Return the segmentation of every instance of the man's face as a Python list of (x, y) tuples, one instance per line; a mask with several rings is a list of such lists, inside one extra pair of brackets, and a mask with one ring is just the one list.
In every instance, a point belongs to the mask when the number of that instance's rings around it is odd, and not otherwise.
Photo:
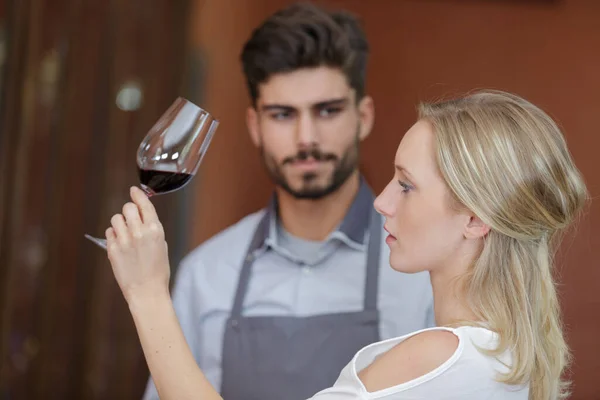
[(255, 107), (248, 110), (248, 125), (253, 141), (260, 149), (267, 169), (275, 184), (279, 186), (295, 197), (305, 199), (319, 199), (337, 190), (358, 168), (359, 143), (370, 133), (373, 116), (373, 105), (370, 97), (364, 97), (357, 105), (355, 92), (348, 84), (345, 76), (340, 70), (326, 67), (318, 67), (274, 75), (266, 82), (259, 86), (259, 97)]

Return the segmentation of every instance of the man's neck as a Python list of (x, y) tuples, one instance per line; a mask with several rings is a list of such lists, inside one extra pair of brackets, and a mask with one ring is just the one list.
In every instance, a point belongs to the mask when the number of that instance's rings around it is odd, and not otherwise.
[(278, 200), (280, 222), (286, 231), (295, 236), (306, 240), (319, 241), (325, 240), (328, 236), (343, 220), (359, 190), (360, 182), (360, 176), (357, 170), (338, 190), (321, 199), (315, 200), (296, 199), (288, 193), (279, 188), (276, 189)]

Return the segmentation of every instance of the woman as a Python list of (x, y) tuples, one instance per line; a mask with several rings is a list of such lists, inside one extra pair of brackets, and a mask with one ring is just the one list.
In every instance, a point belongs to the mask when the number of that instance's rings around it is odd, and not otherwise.
[[(421, 106), (417, 123), (405, 134), (395, 155), (394, 177), (374, 203), (376, 208), (385, 218), (391, 268), (407, 273), (429, 270), (434, 294), (437, 327), (371, 345), (361, 350), (342, 372), (334, 386), (315, 395), (314, 400), (371, 399), (556, 399), (565, 396), (567, 385), (560, 377), (568, 362), (568, 350), (562, 334), (558, 300), (552, 276), (552, 249), (556, 246), (558, 235), (574, 220), (587, 198), (585, 185), (570, 156), (559, 128), (542, 110), (518, 97), (505, 92), (479, 92), (456, 100)], [(132, 203), (124, 205), (123, 214), (114, 216), (106, 233), (109, 257), (116, 277), (131, 310), (154, 382), (163, 399), (220, 399), (196, 365), (180, 329), (168, 295), (169, 267), (163, 231), (152, 204), (139, 189), (131, 188)]]

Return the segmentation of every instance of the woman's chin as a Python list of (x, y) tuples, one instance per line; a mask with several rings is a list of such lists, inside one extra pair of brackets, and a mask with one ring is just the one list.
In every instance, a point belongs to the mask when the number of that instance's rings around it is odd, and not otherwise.
[(391, 256), (390, 259), (390, 265), (393, 270), (404, 273), (411, 274), (426, 271), (426, 269), (419, 265), (408, 262), (404, 259), (397, 259)]

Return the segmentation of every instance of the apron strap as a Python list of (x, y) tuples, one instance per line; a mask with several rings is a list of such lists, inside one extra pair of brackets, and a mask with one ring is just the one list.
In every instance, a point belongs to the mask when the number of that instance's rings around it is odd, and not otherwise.
[[(377, 310), (377, 305), (379, 278), (382, 228), (380, 215), (373, 208), (369, 220), (369, 234), (366, 261), (366, 273), (364, 297), (364, 310)], [(263, 245), (267, 233), (270, 220), (270, 212), (267, 211), (258, 224), (251, 241), (245, 256), (239, 278), (234, 301), (231, 313), (231, 317), (235, 319), (241, 317), (242, 313), (243, 303), (247, 290), (250, 278), (252, 266), (254, 259), (254, 252)]]
[(364, 300), (364, 310), (377, 310), (377, 304), (380, 266), (381, 240), (382, 230), (381, 221), (381, 217), (377, 211), (373, 208), (369, 219), (370, 226), (366, 262), (366, 278)]
[(245, 256), (239, 278), (233, 306), (231, 314), (232, 319), (241, 317), (242, 313), (243, 302), (246, 294), (250, 278), (252, 266), (254, 259), (254, 252), (262, 246), (268, 232), (270, 217), (270, 211), (268, 210), (259, 222), (257, 226)]

